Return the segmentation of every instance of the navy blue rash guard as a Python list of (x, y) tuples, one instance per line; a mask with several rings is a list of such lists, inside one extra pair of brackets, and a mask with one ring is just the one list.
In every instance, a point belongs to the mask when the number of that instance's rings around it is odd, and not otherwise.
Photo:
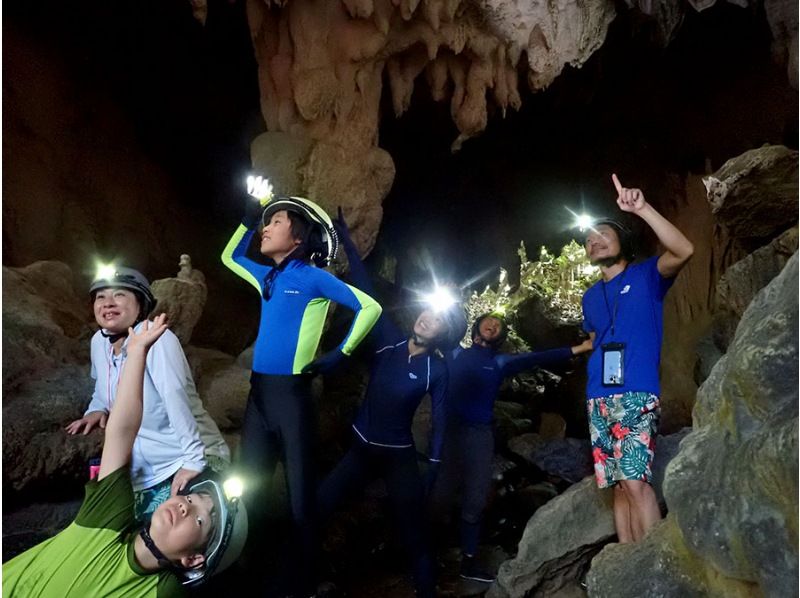
[(572, 355), (571, 348), (567, 347), (538, 352), (531, 352), (516, 354), (497, 354), (494, 349), (473, 344), (469, 349), (458, 347), (447, 355), (447, 363), (449, 370), (449, 407), (460, 421), (467, 424), (490, 424), (493, 420), (493, 406), (500, 387), (505, 378), (534, 367), (568, 360)]
[[(385, 315), (381, 315), (367, 338), (376, 347), (365, 398), (354, 420), (353, 428), (362, 441), (375, 445), (393, 448), (403, 448), (413, 446), (412, 424), (414, 413), (426, 394), (431, 394), (432, 410), (431, 433), (429, 457), (432, 461), (439, 461), (443, 447), (448, 379), (448, 369), (445, 360), (429, 352), (410, 357), (408, 346), (408, 335), (403, 334)], [(374, 295), (374, 290), (369, 276), (353, 243), (343, 239), (343, 245), (348, 257), (352, 282), (370, 295)]]
[(413, 417), (423, 397), (430, 392), (432, 404), (432, 429), (429, 456), (432, 461), (439, 461), (442, 452), (448, 375), (447, 366), (443, 359), (428, 352), (410, 357), (407, 338), (398, 331), (394, 336), (386, 333), (392, 326), (385, 322), (381, 325), (382, 316), (376, 329), (383, 333), (376, 339), (380, 347), (376, 351), (365, 398), (354, 420), (353, 428), (360, 438), (367, 443), (392, 448), (403, 448), (413, 446), (413, 437), (411, 431)]

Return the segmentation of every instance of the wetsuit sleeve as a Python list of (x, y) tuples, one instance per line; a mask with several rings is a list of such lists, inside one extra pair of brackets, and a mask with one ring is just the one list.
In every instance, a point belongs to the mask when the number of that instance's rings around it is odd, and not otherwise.
[(565, 347), (539, 352), (530, 352), (510, 355), (508, 354), (497, 355), (495, 359), (504, 377), (511, 376), (533, 367), (555, 363), (567, 360), (573, 355), (570, 347)]
[[(342, 244), (346, 253), (350, 267), (350, 278), (354, 285), (372, 297), (375, 297), (375, 288), (363, 262), (355, 246), (352, 242), (347, 242), (343, 239)], [(385, 315), (381, 315), (370, 332), (370, 336), (374, 341), (376, 345), (383, 346), (387, 344), (395, 342), (404, 335)]]
[(246, 251), (255, 233), (255, 229), (249, 229), (242, 224), (240, 224), (225, 247), (221, 256), (222, 261), (229, 269), (249, 283), (261, 294), (262, 290), (261, 282), (268, 271), (271, 267), (259, 264), (246, 256)]
[(169, 421), (180, 444), (184, 457), (181, 467), (195, 471), (201, 471), (205, 468), (204, 445), (201, 439), (196, 421), (192, 413), (185, 384), (192, 375), (178, 339), (169, 329), (156, 342), (148, 352), (147, 361), (147, 369), (158, 393), (163, 399)]
[(448, 371), (447, 367), (442, 367), (442, 372), (435, 380), (432, 385), (430, 390), (432, 411), (432, 425), (429, 457), (431, 461), (440, 462), (443, 450), (446, 419), (446, 402), (448, 382)]
[(356, 313), (347, 335), (337, 348), (346, 355), (350, 355), (359, 344), (367, 335), (380, 317), (382, 310), (381, 306), (369, 295), (352, 286), (346, 284), (327, 272), (320, 270), (320, 276), (317, 277), (320, 295), (347, 307)]

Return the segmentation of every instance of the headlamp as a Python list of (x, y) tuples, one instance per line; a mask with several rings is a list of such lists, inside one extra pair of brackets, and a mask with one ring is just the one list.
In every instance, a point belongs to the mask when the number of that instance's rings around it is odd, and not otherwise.
[(240, 478), (233, 476), (223, 481), (223, 490), (227, 499), (239, 498), (242, 494), (244, 485)]
[(436, 286), (433, 291), (424, 295), (424, 302), (435, 312), (442, 312), (447, 310), (458, 302), (458, 300), (448, 288)]
[(594, 219), (588, 214), (583, 213), (576, 215), (575, 220), (573, 226), (577, 228), (582, 232), (591, 227), (593, 223)]
[(114, 264), (105, 264), (101, 263), (97, 265), (95, 280), (110, 280), (114, 278), (116, 274), (117, 269)]

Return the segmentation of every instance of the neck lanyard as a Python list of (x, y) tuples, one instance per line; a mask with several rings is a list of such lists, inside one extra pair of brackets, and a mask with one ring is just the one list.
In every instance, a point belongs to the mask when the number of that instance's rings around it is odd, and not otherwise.
[(108, 409), (110, 413), (114, 401), (112, 399), (112, 367), (117, 370), (117, 377), (114, 392), (115, 392), (119, 382), (119, 373), (123, 365), (123, 358), (124, 344), (120, 349), (120, 356), (119, 354), (120, 364), (119, 369), (115, 365), (114, 347), (112, 343), (110, 348), (108, 360), (107, 385), (107, 397)]
[(615, 332), (615, 323), (617, 312), (620, 292), (623, 288), (624, 278), (627, 272), (627, 264), (625, 268), (618, 276), (620, 280), (620, 288), (616, 295), (614, 302), (614, 306), (613, 313), (610, 307), (607, 296), (606, 287), (607, 283), (604, 281), (602, 287), (605, 303), (611, 324), (610, 328), (612, 338)]

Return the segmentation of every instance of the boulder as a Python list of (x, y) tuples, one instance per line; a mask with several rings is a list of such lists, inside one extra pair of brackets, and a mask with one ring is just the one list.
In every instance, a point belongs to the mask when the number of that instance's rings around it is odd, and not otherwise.
[(196, 381), (198, 392), (208, 413), (214, 420), (222, 432), (228, 432), (237, 431), (241, 428), (250, 389), (250, 370), (244, 369), (234, 364), (222, 366), (218, 369), (204, 373), (200, 379)]
[(207, 300), (207, 289), (204, 275), (199, 270), (195, 270), (192, 266), (190, 256), (182, 254), (179, 262), (180, 270), (175, 278), (160, 279), (152, 282), (151, 289), (157, 300), (156, 313), (166, 313), (170, 328), (184, 347), (188, 344), (195, 326), (200, 319)]
[(496, 582), (486, 595), (493, 598), (550, 595), (573, 580), (578, 579), (589, 560), (614, 534), (611, 498), (611, 493), (598, 490), (592, 477), (588, 477), (538, 509), (528, 522), (521, 539), (516, 557), (503, 563), (499, 570)]
[(797, 224), (798, 152), (782, 146), (766, 145), (760, 148), (748, 151), (727, 161), (717, 172), (703, 179), (707, 193), (707, 197), (717, 221), (725, 226), (733, 237), (748, 242), (754, 249), (788, 228)]
[(3, 267), (3, 296), (2, 309), (3, 331), (3, 374), (4, 404), (13, 399), (13, 394), (9, 392), (18, 383), (47, 369), (65, 364), (89, 363), (89, 340), (93, 332), (91, 311), (86, 300), (82, 301), (74, 291), (72, 270), (66, 264), (54, 261), (39, 261), (22, 268)]
[(760, 248), (729, 267), (718, 281), (716, 292), (717, 309), (727, 311), (736, 315), (737, 321), (744, 313), (755, 295), (780, 273), (788, 261), (798, 248), (798, 227), (794, 226), (776, 238), (766, 246)]
[[(503, 564), (498, 575), (497, 582), (487, 595), (496, 597), (517, 596), (552, 596), (561, 591), (569, 592), (588, 569), (590, 561), (615, 534), (612, 509), (612, 491), (597, 489), (593, 476), (588, 476), (537, 510), (528, 522), (520, 542), (517, 557)], [(662, 484), (666, 467), (676, 454), (680, 443), (689, 433), (689, 428), (677, 433), (657, 438), (656, 455), (653, 466), (654, 488), (663, 507)], [(530, 461), (531, 451), (536, 465), (536, 455), (550, 444), (534, 433), (512, 440), (510, 448)], [(647, 595), (622, 592), (618, 595)]]
[(87, 477), (89, 458), (99, 456), (102, 442), (102, 431), (95, 431), (88, 435), (69, 436), (63, 429), (70, 421), (81, 417), (93, 391), (93, 383), (87, 366), (66, 366), (46, 371), (19, 386), (12, 401), (3, 401), (3, 479), (4, 497), (13, 499), (12, 493), (40, 496), (45, 500), (52, 500), (54, 495), (78, 494)]

